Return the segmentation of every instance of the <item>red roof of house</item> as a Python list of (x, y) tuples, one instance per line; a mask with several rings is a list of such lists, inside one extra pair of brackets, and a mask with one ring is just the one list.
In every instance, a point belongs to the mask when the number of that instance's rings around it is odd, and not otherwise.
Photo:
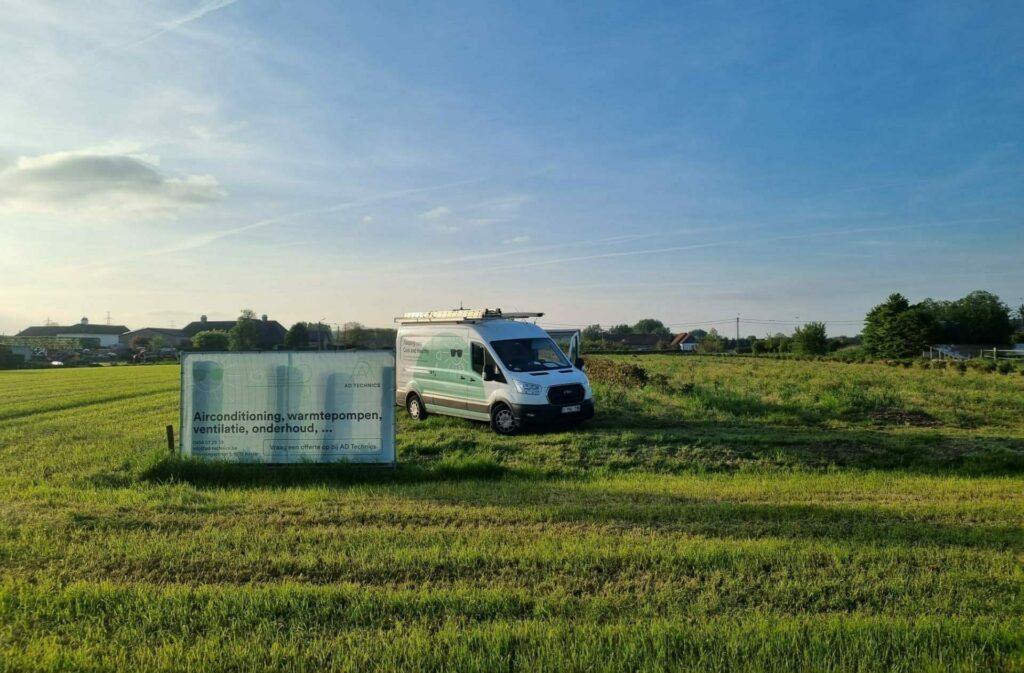
[(682, 332), (674, 337), (670, 343), (669, 346), (673, 348), (678, 346), (691, 338), (690, 332)]

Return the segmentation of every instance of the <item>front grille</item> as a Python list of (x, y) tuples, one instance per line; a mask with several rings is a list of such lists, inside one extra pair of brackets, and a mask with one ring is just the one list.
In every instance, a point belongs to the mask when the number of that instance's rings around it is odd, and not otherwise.
[(565, 385), (552, 386), (548, 392), (548, 401), (553, 404), (572, 404), (581, 402), (585, 396), (585, 392), (583, 386), (579, 384), (569, 384)]

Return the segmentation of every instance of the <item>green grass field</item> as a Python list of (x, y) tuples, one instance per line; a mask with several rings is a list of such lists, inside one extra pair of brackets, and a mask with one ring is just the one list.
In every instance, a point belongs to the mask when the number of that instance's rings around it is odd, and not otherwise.
[(578, 430), (497, 437), (482, 425), (434, 416), (423, 424), (399, 423), (400, 468), (207, 466), (168, 455), (163, 426), (178, 421), (178, 368), (170, 366), (0, 372), (0, 671), (142, 670), (635, 671), (1024, 671), (1024, 377), (829, 363), (653, 356), (621, 359), (667, 375), (667, 380), (638, 390), (595, 384), (599, 416)]

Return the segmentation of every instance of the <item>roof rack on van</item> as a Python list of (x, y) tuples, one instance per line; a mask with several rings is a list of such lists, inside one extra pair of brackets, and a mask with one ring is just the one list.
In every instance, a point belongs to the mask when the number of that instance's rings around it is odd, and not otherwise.
[(419, 312), (409, 312), (395, 318), (395, 323), (406, 324), (445, 323), (469, 323), (483, 320), (504, 319), (518, 319), (544, 316), (543, 312), (512, 312), (504, 313), (500, 309), (465, 309)]

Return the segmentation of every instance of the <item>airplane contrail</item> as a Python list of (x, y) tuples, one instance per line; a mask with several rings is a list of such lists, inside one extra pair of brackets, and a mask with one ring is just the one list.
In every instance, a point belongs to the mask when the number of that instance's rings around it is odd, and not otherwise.
[(973, 218), (966, 219), (888, 226), (862, 227), (777, 236), (758, 239), (731, 239), (704, 243), (602, 253), (567, 257), (536, 260), (501, 266), (492, 266), (485, 269), (445, 269), (424, 273), (410, 272), (406, 275), (438, 276), (483, 271), (489, 272), (514, 270), (544, 266), (622, 257), (645, 256), (742, 244), (759, 244), (865, 233), (872, 233), (934, 227), (944, 227), (957, 225), (991, 223), (1005, 220), (1005, 218)]
[(178, 243), (160, 248), (145, 250), (91, 264), (66, 267), (62, 270), (73, 271), (100, 267), (150, 257), (198, 249), (225, 238), (253, 230), (300, 219), (304, 217), (339, 211), (397, 198), (408, 195), (475, 184), (483, 181), (487, 178), (475, 178), (450, 183), (388, 192), (311, 209), (306, 209), (254, 222), (237, 227), (192, 236)]
[(154, 40), (187, 24), (202, 18), (207, 15), (239, 2), (239, 0), (208, 0), (189, 12), (164, 24), (158, 29), (146, 36), (132, 42), (112, 47), (116, 49), (126, 49), (138, 46)]

